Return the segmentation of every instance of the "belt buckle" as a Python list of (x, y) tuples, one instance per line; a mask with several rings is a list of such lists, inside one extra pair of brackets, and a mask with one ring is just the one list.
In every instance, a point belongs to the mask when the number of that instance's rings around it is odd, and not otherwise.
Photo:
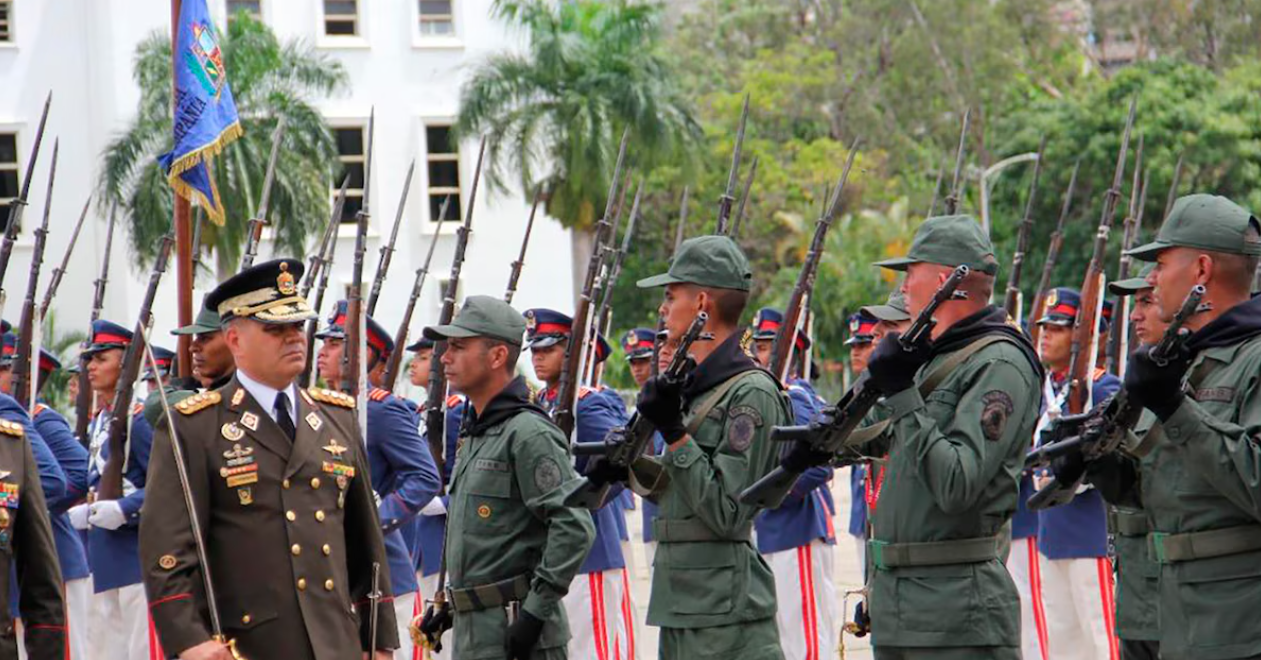
[(877, 570), (887, 570), (890, 568), (884, 562), (883, 551), (888, 542), (873, 539), (869, 539), (868, 544), (873, 563)]
[(1164, 545), (1164, 540), (1170, 534), (1166, 533), (1152, 531), (1149, 535), (1151, 539), (1156, 561), (1159, 565), (1168, 563), (1166, 559), (1166, 553)]

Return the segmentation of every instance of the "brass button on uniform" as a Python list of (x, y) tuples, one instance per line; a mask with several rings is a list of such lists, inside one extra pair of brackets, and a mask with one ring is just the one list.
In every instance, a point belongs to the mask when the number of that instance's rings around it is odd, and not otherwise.
[(301, 554), (301, 548), (299, 544), (293, 544), (291, 547), (291, 551), (292, 555), (297, 556)]
[(325, 513), (321, 510), (317, 510), (315, 513), (315, 519), (320, 522), (323, 522), (325, 519)]
[(320, 479), (317, 477), (313, 477), (310, 482), (312, 489), (318, 489), (320, 486)]
[(332, 591), (334, 588), (334, 582), (332, 579), (328, 579), (324, 584), (325, 589), (328, 591)]
[(241, 620), (243, 624), (244, 624), (248, 625), (251, 621), (252, 619), (251, 615), (247, 614), (243, 615)]
[(325, 556), (327, 556), (331, 555), (331, 549), (330, 545), (326, 544), (325, 543), (322, 547), (322, 551)]
[(282, 488), (287, 489), (289, 489), (291, 484), (289, 479), (284, 479), (282, 482)]
[(291, 510), (286, 512), (286, 519), (291, 522), (296, 521), (296, 514)]
[(306, 588), (306, 582), (305, 578), (299, 578), (297, 582), (297, 587), (299, 591), (304, 591)]

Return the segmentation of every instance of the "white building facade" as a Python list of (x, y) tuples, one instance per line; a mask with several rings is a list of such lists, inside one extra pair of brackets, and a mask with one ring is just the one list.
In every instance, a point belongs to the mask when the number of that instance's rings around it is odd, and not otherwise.
[[(230, 8), (253, 12), (284, 41), (298, 37), (343, 64), (351, 84), (342, 96), (313, 100), (333, 128), (347, 163), (362, 151), (367, 119), (375, 107), (375, 142), (370, 190), (372, 211), (365, 276), (373, 275), (379, 249), (388, 239), (409, 162), (415, 158), (416, 167), (392, 265), (375, 317), (388, 329), (396, 328), (432, 235), (440, 234), (433, 265), (416, 311), (411, 335), (436, 319), (454, 247), (458, 220), (436, 221), (438, 205), (447, 194), (456, 195), (462, 212), (469, 198), (477, 154), (476, 141), (448, 144), (445, 131), (458, 113), (459, 88), (473, 64), (493, 53), (519, 46), (519, 37), (490, 17), (491, 0), (207, 0), (222, 29)], [(54, 101), (25, 216), (5, 283), (10, 298), (3, 315), (16, 322), (30, 262), (34, 230), (41, 216), (53, 138), (62, 140), (41, 291), (66, 245), (79, 210), (97, 181), (103, 150), (134, 116), (140, 93), (131, 73), (136, 44), (156, 30), (169, 34), (170, 0), (0, 0), (0, 206), (7, 205), (24, 173), (45, 96), (51, 91)], [(477, 192), (472, 233), (460, 287), (461, 294), (502, 295), (531, 208), (525, 194), (515, 189), (496, 194), (483, 185)], [(554, 220), (539, 216), (514, 305), (519, 309), (542, 306), (569, 311), (573, 301), (570, 234)], [(86, 327), (105, 239), (104, 209), (94, 207), (54, 306), (58, 332)], [(129, 325), (133, 322), (149, 276), (129, 252), (126, 235), (116, 235), (103, 317)], [(335, 268), (325, 303), (343, 296), (350, 281), (354, 242), (353, 222), (340, 227)], [(166, 333), (177, 325), (175, 279), (173, 271), (162, 282), (156, 309), (155, 342), (174, 348), (176, 341)], [(194, 305), (215, 282), (203, 273), (196, 282)], [(259, 259), (269, 259), (273, 251), (265, 235)]]

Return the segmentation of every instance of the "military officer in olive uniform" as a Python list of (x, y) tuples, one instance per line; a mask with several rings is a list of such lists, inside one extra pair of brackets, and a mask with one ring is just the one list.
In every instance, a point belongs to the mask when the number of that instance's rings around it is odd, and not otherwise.
[(724, 236), (704, 236), (683, 242), (666, 273), (638, 281), (641, 288), (666, 287), (660, 310), (670, 342), (675, 344), (700, 312), (709, 314), (705, 329), (711, 336), (690, 346), (698, 365), (685, 380), (662, 375), (648, 379), (638, 396), (637, 411), (656, 426), (668, 447), (660, 461), (670, 482), (658, 496), (659, 511), (653, 530), (658, 541), (647, 623), (661, 628), (659, 654), (663, 658), (782, 659), (776, 620), (776, 592), (772, 570), (751, 540), (757, 508), (740, 502), (738, 493), (773, 469), (779, 451), (769, 437), (772, 426), (791, 424), (793, 411), (777, 380), (759, 366), (741, 345), (741, 316), (747, 303), (752, 276), (748, 261), (733, 240)]
[(171, 334), (177, 336), (191, 335), (190, 349), (192, 368), (192, 378), (200, 388), (213, 390), (224, 386), (229, 382), (235, 369), (233, 358), (227, 347), (218, 312), (208, 308), (203, 304), (192, 324), (174, 329)]
[[(425, 337), (448, 343), (441, 359), (451, 387), (465, 394), (473, 409), (461, 434), (450, 490), (445, 554), (451, 608), (454, 612), (454, 657), (464, 660), (498, 659), (533, 660), (565, 658), (570, 632), (562, 601), (592, 545), (595, 532), (589, 511), (564, 507), (564, 497), (579, 482), (567, 451), (568, 441), (543, 410), (534, 404), (524, 378), (514, 375), (525, 329), (525, 319), (506, 302), (487, 296), (469, 296), (452, 324), (425, 328)], [(430, 632), (436, 616), (430, 612), (421, 628)]]
[(868, 364), (869, 384), (885, 396), (877, 413), (889, 423), (877, 446), (863, 453), (888, 456), (870, 520), (868, 603), (876, 658), (1019, 658), (1019, 597), (1004, 564), (1010, 540), (1009, 522), (1016, 507), (1018, 480), (1039, 408), (1041, 372), (1035, 351), (1023, 332), (1009, 323), (1005, 311), (989, 304), (998, 267), (988, 236), (972, 217), (958, 215), (928, 218), (917, 231), (907, 256), (879, 262), (879, 266), (907, 273), (902, 286), (909, 316), (917, 317), (956, 266), (967, 265), (972, 270), (958, 288), (967, 298), (948, 301), (938, 308), (930, 346), (904, 351), (894, 333), (884, 337)]
[[(295, 288), (304, 268), (299, 260), (281, 259), (253, 266), (222, 283), (206, 300), (223, 320), (225, 337), (238, 369), (232, 381), (221, 389), (194, 395), (176, 404), (172, 415), (184, 453), (225, 635), (246, 658), (333, 660), (365, 657), (386, 660), (398, 643), (390, 590), (390, 576), (364, 450), (351, 396), (320, 389), (300, 390), (293, 382), (307, 362), (302, 323), (316, 316)], [(140, 558), (152, 616), (164, 649), (186, 658), (231, 658), (224, 644), (211, 638), (203, 583), (182, 489), (175, 470), (169, 427), (163, 420), (156, 435), (140, 532)], [(379, 599), (376, 640), (368, 640), (374, 568), (379, 568)]]
[(1115, 503), (1118, 492), (1138, 496), (1152, 526), (1148, 547), (1160, 565), (1159, 585), (1160, 657), (1170, 660), (1212, 660), (1261, 657), (1261, 630), (1255, 614), (1261, 606), (1261, 466), (1261, 449), (1256, 440), (1261, 428), (1261, 298), (1249, 297), (1261, 248), (1261, 223), (1249, 212), (1224, 197), (1196, 194), (1178, 199), (1153, 242), (1130, 251), (1132, 257), (1157, 264), (1147, 279), (1164, 320), (1171, 320), (1193, 284), (1204, 285), (1207, 310), (1191, 317), (1185, 325), (1192, 331), (1184, 350), (1163, 366), (1153, 359), (1147, 346), (1131, 355), (1123, 387), (1129, 398), (1154, 413), (1161, 427), (1148, 432), (1144, 444), (1151, 448), (1140, 464), (1120, 457), (1111, 460), (1111, 474), (1097, 466), (1091, 480)]

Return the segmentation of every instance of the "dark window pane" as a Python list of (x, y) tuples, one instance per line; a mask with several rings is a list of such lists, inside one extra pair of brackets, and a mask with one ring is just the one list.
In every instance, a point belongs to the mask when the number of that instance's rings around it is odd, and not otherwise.
[(7, 203), (0, 203), (0, 230), (7, 229), (8, 221), (11, 206)]
[(354, 222), (357, 213), (362, 209), (362, 197), (359, 195), (351, 196), (348, 192), (343, 208), (341, 222)]
[(453, 188), (458, 187), (459, 182), (458, 171), (458, 163), (455, 161), (438, 161), (429, 163), (429, 183), (430, 187), (434, 187)]
[(18, 180), (18, 173), (13, 170), (0, 170), (0, 198), (14, 198), (18, 196), (19, 191)]
[(422, 15), (451, 15), (451, 0), (420, 0), (420, 10)]
[(334, 129), (338, 152), (341, 155), (362, 155), (364, 138), (362, 128), (338, 128)]
[(455, 149), (452, 145), (450, 139), (450, 126), (427, 126), (426, 130), (427, 150), (429, 154), (445, 154), (456, 153)]
[(352, 36), (356, 33), (354, 21), (326, 21), (325, 34), (337, 36), (345, 35)]
[[(460, 200), (458, 196), (451, 196), (451, 200), (445, 217), (440, 219), (446, 221), (459, 220), (461, 216), (460, 204)], [(448, 195), (432, 195), (430, 198), (430, 219), (437, 220), (443, 204)]]
[(357, 14), (357, 2), (354, 0), (325, 0), (324, 5), (326, 15), (353, 15)]
[(349, 174), (350, 178), (348, 185), (350, 189), (362, 188), (364, 181), (364, 167), (362, 163), (344, 163), (342, 170), (335, 179), (339, 183), (336, 185), (340, 186), (340, 182)]
[(0, 134), (0, 163), (17, 163), (16, 135), (9, 133), (7, 134)]

